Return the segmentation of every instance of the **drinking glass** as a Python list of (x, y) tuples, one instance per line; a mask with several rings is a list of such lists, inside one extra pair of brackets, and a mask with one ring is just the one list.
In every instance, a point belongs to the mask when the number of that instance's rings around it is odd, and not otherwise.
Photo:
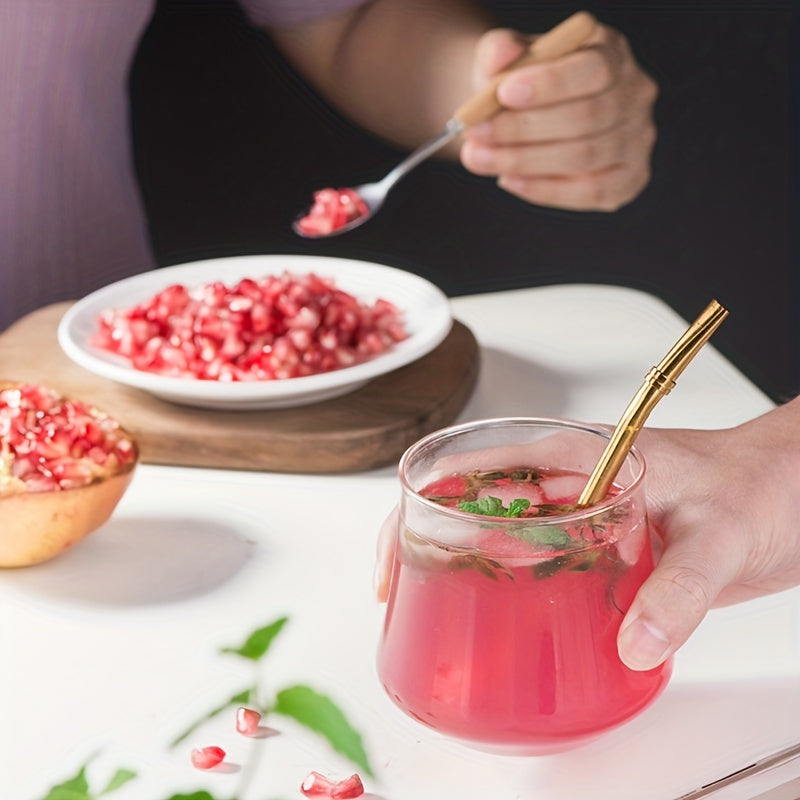
[(385, 619), (378, 650), (378, 675), (389, 696), (407, 714), (437, 731), (480, 749), (510, 754), (543, 754), (569, 749), (627, 721), (648, 707), (668, 684), (672, 660), (646, 672), (626, 668), (617, 654), (618, 627), (636, 592), (654, 566), (644, 487), (645, 463), (640, 453), (632, 448), (605, 500), (587, 508), (574, 506), (607, 442), (611, 429), (564, 420), (533, 418), (498, 418), (453, 426), (428, 435), (406, 450), (399, 464), (401, 492), (398, 535)]

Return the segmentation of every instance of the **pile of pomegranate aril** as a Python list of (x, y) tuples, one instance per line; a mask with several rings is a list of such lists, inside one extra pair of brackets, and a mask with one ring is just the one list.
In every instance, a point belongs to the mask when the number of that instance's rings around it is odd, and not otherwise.
[(333, 371), (360, 363), (381, 354), (408, 336), (400, 311), (391, 302), (379, 298), (371, 305), (336, 287), (334, 281), (312, 273), (299, 275), (286, 272), (257, 279), (245, 278), (231, 285), (216, 280), (191, 289), (179, 284), (171, 285), (144, 302), (127, 309), (110, 309), (100, 313), (93, 345), (126, 358), (135, 369), (167, 376), (216, 381), (259, 381), (300, 377)]
[(130, 437), (113, 418), (84, 402), (65, 398), (52, 389), (38, 384), (20, 384), (0, 389), (0, 495), (27, 492), (44, 492), (77, 488), (117, 472), (136, 461), (136, 449)]

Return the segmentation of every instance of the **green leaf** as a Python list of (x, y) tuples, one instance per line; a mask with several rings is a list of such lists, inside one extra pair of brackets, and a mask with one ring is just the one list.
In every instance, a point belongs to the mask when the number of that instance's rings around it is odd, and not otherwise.
[(247, 704), (256, 693), (255, 687), (250, 687), (235, 694), (225, 702), (210, 711), (202, 717), (193, 723), (178, 736), (170, 742), (170, 747), (174, 747), (182, 742), (202, 724), (218, 715), (233, 706), (238, 706)]
[(374, 774), (370, 765), (363, 744), (361, 735), (353, 728), (337, 705), (328, 697), (320, 694), (308, 686), (297, 685), (280, 691), (276, 697), (274, 711), (294, 719), (311, 730), (322, 735), (336, 751), (344, 755), (361, 768), (369, 777)]
[(86, 792), (67, 788), (61, 786), (52, 788), (44, 800), (92, 800), (92, 797)]
[(600, 549), (584, 551), (579, 550), (574, 553), (565, 553), (533, 566), (533, 572), (536, 577), (541, 578), (550, 577), (563, 569), (578, 572), (588, 571), (595, 565), (601, 553)]
[(459, 510), (475, 514), (490, 516), (503, 516), (505, 509), (500, 499), (493, 496), (486, 496), (473, 501), (461, 501), (458, 505)]
[(529, 500), (524, 498), (514, 498), (507, 509), (499, 498), (492, 496), (485, 496), (473, 501), (462, 501), (457, 505), (460, 510), (470, 513), (488, 516), (513, 518), (520, 517), (523, 512), (529, 508), (531, 504)]
[(207, 791), (199, 791), (189, 794), (181, 794), (173, 795), (167, 800), (218, 800)]
[(524, 526), (516, 528), (510, 528), (506, 531), (511, 535), (527, 543), (534, 545), (542, 545), (554, 550), (568, 549), (575, 544), (570, 535), (565, 530), (548, 526)]
[(232, 653), (256, 661), (260, 659), (267, 651), (275, 638), (280, 632), (283, 627), (288, 621), (288, 617), (281, 617), (270, 624), (259, 629), (251, 633), (243, 645), (237, 648), (231, 647), (221, 648), (220, 652), (225, 653)]
[(88, 792), (88, 783), (86, 777), (86, 765), (84, 765), (74, 777), (52, 788), (43, 800), (92, 800)]
[(501, 574), (513, 581), (515, 576), (512, 571), (497, 560), (471, 554), (455, 556), (448, 562), (449, 569), (463, 569), (467, 568), (476, 569), (485, 576), (493, 580), (498, 580)]
[(133, 779), (137, 776), (137, 773), (128, 769), (121, 768), (116, 772), (107, 785), (100, 793), (101, 796), (112, 792), (118, 789), (126, 783)]
[(504, 516), (509, 517), (520, 517), (523, 511), (527, 510), (531, 505), (529, 499), (517, 498), (512, 500)]
[(538, 578), (546, 578), (554, 575), (566, 566), (569, 562), (569, 558), (563, 555), (561, 555), (535, 565), (532, 568), (534, 576)]

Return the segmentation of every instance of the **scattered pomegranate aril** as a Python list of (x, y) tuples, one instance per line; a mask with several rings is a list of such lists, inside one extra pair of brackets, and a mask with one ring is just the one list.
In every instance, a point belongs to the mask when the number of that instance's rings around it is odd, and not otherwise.
[(236, 730), (243, 735), (252, 735), (257, 732), (261, 718), (261, 714), (255, 710), (244, 707), (239, 707), (236, 713)]
[(363, 782), (357, 773), (340, 781), (333, 781), (320, 773), (312, 771), (301, 784), (301, 792), (307, 797), (326, 797), (332, 800), (348, 800), (362, 796), (364, 792)]
[(318, 772), (312, 771), (304, 780), (300, 788), (304, 796), (309, 797), (330, 797), (334, 786), (334, 782)]
[(100, 314), (93, 344), (128, 359), (135, 369), (173, 377), (223, 381), (257, 381), (300, 377), (335, 370), (373, 358), (408, 336), (399, 310), (387, 300), (379, 299), (370, 305), (337, 288), (334, 281), (313, 274), (297, 275), (286, 272), (257, 279), (245, 278), (229, 286), (217, 280), (191, 289), (180, 285), (169, 286), (145, 302), (126, 309), (108, 309)]
[(80, 540), (107, 520), (127, 488), (138, 459), (138, 449), (134, 440), (115, 419), (86, 402), (65, 397), (53, 389), (39, 384), (0, 382), (0, 551), (0, 567), (26, 566), (48, 560)]
[(191, 750), (191, 761), (194, 767), (198, 769), (207, 770), (211, 769), (220, 764), (224, 759), (226, 754), (224, 750), (217, 746), (205, 746), (207, 747), (198, 748)]

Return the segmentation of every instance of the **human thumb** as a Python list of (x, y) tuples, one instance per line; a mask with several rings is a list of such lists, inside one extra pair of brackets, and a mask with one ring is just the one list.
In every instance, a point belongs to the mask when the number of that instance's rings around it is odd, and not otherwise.
[(373, 584), (375, 596), (379, 602), (385, 602), (388, 596), (395, 553), (397, 534), (399, 522), (399, 510), (396, 506), (384, 520), (381, 526), (376, 547), (376, 558), (373, 576)]
[(683, 531), (671, 531), (664, 551), (656, 567), (640, 588), (621, 625), (617, 641), (620, 658), (630, 668), (638, 671), (652, 669), (665, 661), (684, 644), (703, 619), (721, 591), (735, 576), (735, 567), (726, 556), (725, 547), (715, 551), (713, 545), (719, 541), (712, 535), (697, 535), (697, 531), (687, 529)]

